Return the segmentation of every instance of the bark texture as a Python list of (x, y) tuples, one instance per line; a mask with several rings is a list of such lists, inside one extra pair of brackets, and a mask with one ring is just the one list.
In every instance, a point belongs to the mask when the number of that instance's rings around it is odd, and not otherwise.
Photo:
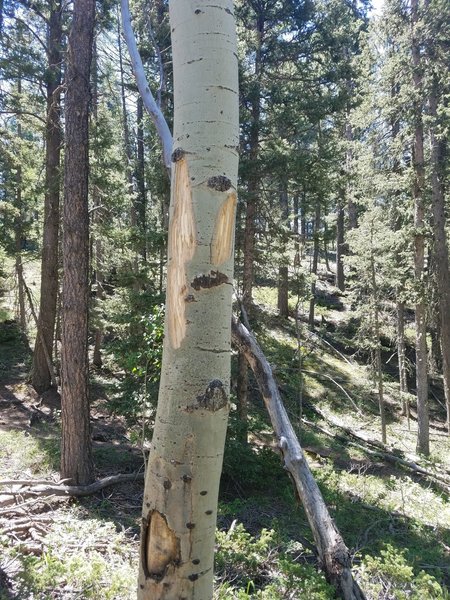
[(336, 269), (335, 286), (341, 291), (345, 291), (345, 281), (343, 257), (345, 253), (344, 226), (344, 215), (343, 200), (341, 199), (338, 204), (337, 211), (336, 236)]
[(310, 330), (314, 330), (315, 322), (314, 323), (315, 315), (315, 305), (316, 281), (318, 269), (319, 249), (319, 245), (321, 210), (320, 202), (317, 200), (314, 223), (314, 235), (313, 256), (311, 268), (311, 272), (313, 276), (311, 286), (311, 292), (308, 322)]
[(255, 247), (255, 235), (258, 197), (259, 193), (259, 185), (258, 160), (260, 152), (260, 127), (261, 105), (261, 85), (262, 55), (262, 44), (264, 35), (265, 17), (262, 7), (254, 4), (253, 8), (257, 10), (256, 23), (256, 40), (254, 76), (254, 91), (251, 98), (251, 119), (249, 139), (249, 157), (250, 171), (248, 176), (246, 209), (245, 214), (245, 226), (243, 248), (243, 269), (242, 296), (245, 308), (250, 313), (253, 300), (252, 296), (254, 279)]
[(88, 119), (90, 95), (89, 86), (95, 11), (95, 0), (75, 0), (73, 18), (69, 39), (65, 105), (66, 139), (65, 153), (63, 263), (62, 341), (61, 361), (62, 409), (61, 477), (68, 479), (71, 485), (89, 484), (94, 478), (90, 431), (88, 348), (89, 250), (88, 183)]
[[(278, 295), (277, 304), (280, 316), (287, 318), (289, 315), (288, 296), (289, 288), (289, 273), (287, 264), (283, 264), (279, 266), (278, 283)], [(289, 226), (289, 202), (287, 189), (283, 189), (280, 194), (280, 209), (283, 228)], [(284, 255), (281, 260), (285, 263), (286, 259)], [(286, 254), (286, 248), (283, 248), (283, 254)], [(287, 244), (287, 239), (284, 243)]]
[(159, 400), (144, 494), (140, 569), (138, 587), (138, 600), (179, 599), (207, 600), (212, 597), (214, 541), (218, 491), (229, 405), (231, 296), (233, 268), (233, 246), (237, 177), (238, 109), (236, 36), (232, 0), (222, 0), (210, 5), (188, 0), (169, 4), (173, 54), (175, 116), (169, 237), (168, 280), (164, 350)]
[(408, 392), (406, 362), (405, 331), (404, 323), (405, 319), (404, 312), (405, 314), (405, 305), (403, 301), (397, 301), (397, 341), (398, 363), (399, 376), (400, 396), (402, 408), (402, 414), (406, 416), (409, 424), (409, 401), (407, 396)]
[(445, 201), (443, 183), (445, 144), (445, 139), (439, 139), (436, 134), (436, 129), (438, 125), (437, 106), (437, 82), (434, 80), (430, 101), (430, 112), (433, 119), (433, 125), (430, 129), (431, 155), (431, 173), (433, 217), (434, 246), (436, 278), (439, 295), (439, 307), (443, 379), (447, 413), (447, 428), (450, 436), (450, 278), (449, 257), (446, 230)]
[(46, 111), (45, 150), (45, 191), (42, 260), (38, 328), (34, 350), (31, 377), (32, 385), (40, 394), (50, 388), (52, 383), (47, 357), (52, 358), (59, 282), (58, 275), (60, 192), (60, 159), (62, 140), (60, 117), (62, 42), (62, 10), (60, 0), (50, 2), (50, 13), (48, 23), (48, 40), (47, 44), (48, 70), (46, 87), (47, 105)]
[(425, 181), (424, 158), (424, 139), (421, 96), (422, 90), (422, 68), (417, 26), (419, 17), (418, 12), (418, 0), (411, 0), (412, 52), (413, 82), (416, 98), (414, 105), (414, 113), (415, 123), (413, 149), (414, 182), (413, 187), (414, 211), (414, 271), (416, 287), (415, 321), (416, 333), (415, 349), (416, 353), (416, 379), (418, 428), (417, 451), (425, 455), (429, 454), (429, 416), (428, 393), (427, 354), (426, 329), (426, 309), (424, 289), (425, 281), (425, 214), (424, 193)]

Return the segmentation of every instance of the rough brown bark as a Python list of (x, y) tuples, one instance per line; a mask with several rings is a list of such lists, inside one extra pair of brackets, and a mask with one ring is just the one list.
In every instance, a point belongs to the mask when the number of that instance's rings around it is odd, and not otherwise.
[[(103, 286), (104, 282), (103, 265), (103, 248), (102, 237), (99, 230), (103, 217), (103, 213), (98, 191), (98, 187), (95, 184), (92, 188), (92, 199), (94, 208), (93, 217), (93, 222), (95, 226), (95, 238), (92, 244), (93, 261), (95, 274), (95, 302), (98, 312), (102, 312), (100, 308), (104, 297), (104, 291)], [(98, 116), (98, 62), (97, 43), (95, 38), (93, 45), (92, 70), (92, 112), (94, 121), (97, 122)], [(103, 365), (101, 350), (103, 341), (103, 326), (100, 322), (97, 326), (94, 336), (93, 365), (99, 368)]]
[(257, 212), (257, 205), (260, 175), (257, 169), (257, 164), (260, 148), (260, 121), (261, 109), (260, 86), (262, 55), (262, 44), (265, 24), (263, 10), (257, 12), (256, 23), (256, 41), (254, 82), (255, 86), (251, 101), (251, 119), (249, 141), (249, 154), (250, 170), (247, 187), (247, 199), (245, 215), (245, 227), (243, 249), (243, 271), (242, 298), (247, 311), (251, 310), (254, 278), (255, 246), (255, 223)]
[(413, 154), (414, 181), (413, 188), (414, 210), (414, 273), (416, 285), (415, 323), (416, 329), (416, 377), (418, 428), (417, 451), (425, 455), (429, 455), (429, 417), (426, 328), (426, 306), (424, 297), (425, 275), (425, 215), (424, 192), (425, 182), (424, 159), (424, 140), (421, 97), (422, 91), (422, 68), (418, 35), (418, 0), (411, 0), (411, 16), (412, 38), (411, 42), (414, 90), (417, 98), (414, 103), (414, 131)]
[(313, 477), (284, 407), (270, 366), (252, 334), (238, 320), (232, 319), (232, 340), (240, 352), (244, 353), (254, 374), (268, 411), (286, 468), (291, 475), (308, 519), (318, 551), (319, 559), (328, 580), (335, 586), (339, 596), (347, 600), (361, 600), (366, 597), (352, 577), (350, 555), (343, 539), (332, 520), (317, 484)]
[(383, 386), (382, 359), (381, 354), (380, 324), (379, 315), (379, 308), (378, 287), (376, 278), (375, 263), (374, 257), (372, 252), (371, 259), (371, 280), (373, 300), (373, 313), (375, 334), (376, 352), (376, 377), (378, 390), (379, 406), (381, 425), (382, 441), (385, 445), (387, 440), (386, 429), (386, 419)]
[(48, 23), (48, 72), (46, 88), (47, 106), (46, 110), (45, 151), (45, 190), (41, 279), (38, 330), (33, 356), (31, 379), (33, 387), (40, 393), (50, 389), (52, 382), (48, 366), (47, 355), (52, 358), (59, 284), (58, 277), (59, 246), (60, 162), (62, 139), (60, 116), (62, 46), (62, 9), (60, 0), (50, 1), (50, 13)]
[(311, 274), (314, 276), (311, 284), (311, 292), (309, 312), (308, 322), (310, 330), (314, 330), (315, 306), (316, 278), (318, 269), (319, 249), (319, 234), (321, 214), (321, 208), (319, 200), (317, 200), (315, 213), (314, 228), (313, 257), (311, 268)]
[(409, 423), (409, 401), (407, 396), (408, 392), (406, 368), (405, 342), (404, 323), (404, 316), (405, 306), (404, 302), (400, 301), (397, 304), (397, 341), (398, 363), (399, 377), (400, 393), (400, 397), (402, 408), (402, 414), (406, 416)]
[(345, 252), (344, 229), (344, 209), (342, 203), (342, 199), (338, 203), (337, 212), (336, 235), (336, 269), (335, 286), (341, 291), (345, 291), (345, 282), (343, 258)]
[(146, 198), (145, 173), (145, 157), (144, 140), (143, 117), (143, 100), (139, 95), (137, 102), (137, 158), (136, 175), (138, 191), (136, 209), (139, 233), (140, 249), (140, 253), (144, 262), (146, 261), (146, 207), (147, 203)]
[[(289, 277), (288, 267), (285, 263), (279, 266), (278, 285), (278, 296), (277, 303), (280, 316), (287, 318), (289, 316), (288, 295), (288, 275)], [(289, 206), (287, 189), (283, 189), (280, 194), (280, 204), (282, 224), (284, 227), (288, 227), (289, 211)], [(285, 256), (282, 256), (282, 262), (286, 261)], [(284, 248), (284, 255), (286, 251), (286, 248)]]
[(95, 12), (95, 0), (75, 0), (72, 24), (69, 39), (65, 105), (66, 140), (65, 155), (63, 261), (62, 346), (61, 358), (62, 408), (61, 476), (75, 485), (89, 484), (94, 478), (91, 444), (90, 425), (88, 349), (89, 261), (88, 171), (88, 121), (90, 94), (89, 86)]
[(430, 129), (431, 155), (431, 173), (433, 217), (434, 249), (437, 284), (439, 295), (440, 332), (442, 356), (442, 366), (445, 396), (447, 411), (447, 428), (450, 436), (450, 278), (449, 257), (446, 230), (445, 202), (443, 186), (443, 179), (445, 140), (437, 138), (436, 129), (438, 125), (437, 108), (437, 83), (434, 79), (430, 101), (430, 113), (433, 120), (433, 125)]
[[(26, 317), (25, 292), (23, 282), (22, 246), (22, 226), (23, 218), (22, 195), (22, 168), (20, 164), (17, 167), (16, 180), (17, 184), (16, 195), (16, 208), (19, 215), (15, 218), (14, 227), (15, 249), (15, 266), (17, 278), (18, 292), (18, 307), (19, 325), (22, 332), (26, 332)], [(21, 125), (19, 122), (18, 127), (18, 136), (20, 140), (22, 134)], [(21, 85), (19, 80), (18, 90), (20, 94)]]

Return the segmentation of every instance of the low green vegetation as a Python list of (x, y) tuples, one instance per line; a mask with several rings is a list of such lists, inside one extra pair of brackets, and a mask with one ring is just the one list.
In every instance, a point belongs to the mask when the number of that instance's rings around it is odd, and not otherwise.
[[(287, 408), (330, 511), (352, 553), (355, 573), (369, 600), (448, 600), (449, 594), (450, 505), (448, 496), (435, 485), (365, 452), (364, 446), (352, 445), (339, 430), (313, 411), (318, 406), (324, 414), (379, 440), (378, 409), (368, 367), (350, 358), (339, 337), (344, 331), (348, 348), (355, 340), (351, 327), (352, 313), (339, 311), (336, 336), (324, 330), (311, 337), (302, 326), (300, 344), (294, 319), (280, 320), (264, 301), (276, 302), (268, 293), (259, 305), (256, 334), (274, 369)], [(335, 594), (318, 569), (311, 532), (279, 455), (275, 452), (271, 424), (251, 376), (247, 443), (242, 436), (243, 427), (233, 400), (224, 459), (217, 532), (215, 600), (286, 599), (331, 600)], [(16, 600), (66, 598), (105, 600), (129, 600), (135, 593), (142, 484), (110, 487), (95, 496), (73, 502), (48, 499), (42, 509), (52, 520), (40, 522), (36, 514), (37, 540), (2, 534), (0, 573), (6, 573)], [(158, 370), (161, 358), (162, 310), (157, 303), (144, 317), (127, 325), (127, 315), (120, 317), (126, 303), (109, 306), (117, 321), (110, 320), (104, 369), (93, 372), (94, 441), (94, 457), (99, 476), (142, 469), (143, 458), (136, 446), (143, 443), (139, 423), (143, 410), (151, 417), (158, 381)], [(52, 420), (29, 424), (26, 419), (17, 426), (6, 419), (30, 392), (24, 378), (27, 352), (16, 324), (1, 327), (5, 365), (0, 382), (12, 397), (0, 431), (0, 456), (3, 478), (33, 478), (58, 479), (59, 439), (58, 410)], [(406, 456), (413, 456), (416, 424), (413, 420), (409, 426), (399, 410), (398, 385), (393, 377), (386, 375), (386, 395), (388, 399), (388, 441)], [(447, 439), (432, 429), (432, 455), (426, 465), (431, 470), (449, 469)], [(327, 308), (327, 319), (333, 320), (336, 309)], [(299, 373), (299, 345), (304, 373)], [(10, 373), (23, 374), (9, 383)], [(0, 599), (10, 600), (2, 590)]]

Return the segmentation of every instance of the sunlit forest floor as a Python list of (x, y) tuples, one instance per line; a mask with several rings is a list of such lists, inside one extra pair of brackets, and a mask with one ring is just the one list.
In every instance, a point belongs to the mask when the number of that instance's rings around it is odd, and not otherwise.
[[(272, 366), (288, 411), (332, 515), (352, 554), (355, 572), (369, 600), (449, 598), (450, 574), (450, 504), (445, 479), (450, 480), (450, 442), (446, 435), (442, 385), (438, 377), (431, 379), (431, 456), (429, 461), (415, 455), (416, 426), (414, 396), (410, 394), (411, 419), (402, 416), (391, 330), (394, 326), (387, 317), (384, 326), (385, 385), (388, 420), (388, 446), (382, 450), (375, 442), (381, 440), (377, 398), (367, 354), (358, 345), (354, 316), (346, 301), (325, 279), (320, 280), (316, 333), (310, 334), (305, 323), (307, 304), (300, 305), (301, 322), (295, 319), (296, 298), (291, 298), (292, 313), (288, 320), (276, 315), (276, 288), (266, 281), (255, 289), (255, 314), (251, 316), (255, 333)], [(94, 495), (79, 500), (55, 497), (33, 498), (15, 509), (21, 498), (19, 485), (0, 488), (0, 600), (103, 599), (129, 600), (135, 597), (142, 479), (107, 488)], [(242, 428), (232, 405), (221, 489), (217, 540), (215, 599), (332, 599), (333, 591), (319, 572), (312, 536), (289, 479), (274, 449), (271, 427), (254, 379), (250, 379), (249, 444), (240, 441)], [(1, 480), (59, 480), (59, 397), (53, 393), (39, 397), (28, 384), (32, 342), (21, 334), (14, 319), (14, 295), (5, 283), (0, 300), (0, 463)], [(92, 422), (95, 464), (98, 478), (120, 473), (142, 473), (149, 439), (142, 443), (142, 424), (130, 424), (120, 413), (119, 376), (109, 362), (108, 368), (92, 370)], [(417, 463), (431, 474), (427, 477), (386, 459), (385, 450), (405, 461)], [(37, 279), (35, 263), (28, 263), (26, 277), (31, 282)], [(348, 434), (348, 429), (375, 444)], [(414, 388), (413, 371), (408, 382)]]

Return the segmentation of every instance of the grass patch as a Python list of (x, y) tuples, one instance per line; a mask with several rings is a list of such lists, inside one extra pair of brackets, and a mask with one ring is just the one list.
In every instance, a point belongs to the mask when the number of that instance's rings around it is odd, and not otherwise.
[(2, 477), (13, 477), (19, 473), (23, 476), (30, 476), (51, 477), (59, 467), (60, 457), (59, 439), (55, 431), (43, 424), (38, 427), (33, 428), (33, 435), (28, 431), (0, 431), (0, 459), (2, 466)]

